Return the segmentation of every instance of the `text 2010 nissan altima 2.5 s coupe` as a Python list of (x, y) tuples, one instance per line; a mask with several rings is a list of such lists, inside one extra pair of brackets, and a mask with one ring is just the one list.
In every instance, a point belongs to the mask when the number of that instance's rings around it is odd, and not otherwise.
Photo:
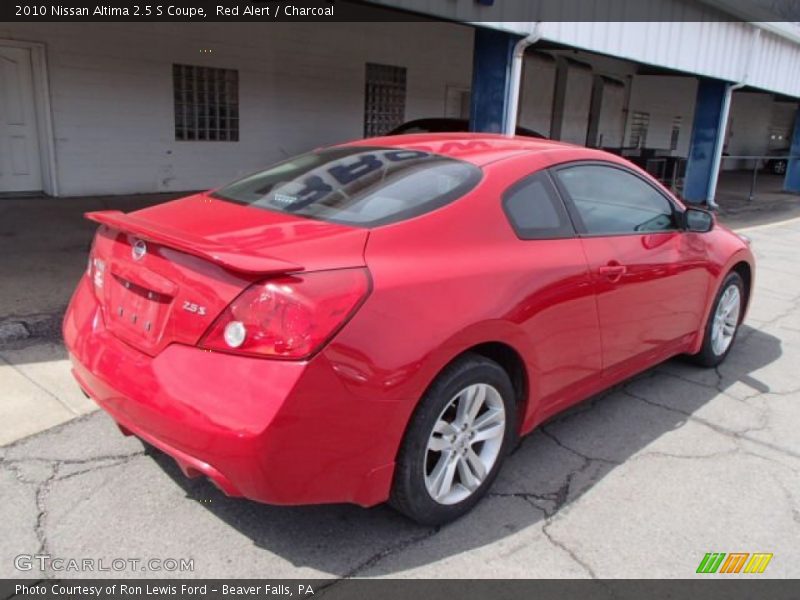
[(87, 214), (99, 224), (86, 272), (74, 295), (64, 321), (64, 335), (79, 385), (128, 432), (172, 455), (187, 476), (206, 476), (226, 494), (274, 504), (349, 502), (370, 506), (387, 501), (419, 523), (442, 523), (466, 513), (487, 491), (515, 440), (558, 411), (676, 354), (687, 354), (704, 367), (718, 364), (729, 352), (751, 295), (755, 262), (746, 240), (714, 222), (712, 214), (684, 206), (647, 174), (614, 155), (551, 141), (476, 134), (425, 134), (364, 140), (300, 155), (219, 189), (127, 214), (109, 210)]

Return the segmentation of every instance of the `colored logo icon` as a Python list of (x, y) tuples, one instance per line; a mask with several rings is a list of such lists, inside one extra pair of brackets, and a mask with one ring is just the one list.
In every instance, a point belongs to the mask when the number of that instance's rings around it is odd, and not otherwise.
[(759, 574), (764, 572), (773, 557), (773, 553), (706, 553), (697, 568), (696, 572), (704, 574), (737, 574), (742, 573), (755, 574)]

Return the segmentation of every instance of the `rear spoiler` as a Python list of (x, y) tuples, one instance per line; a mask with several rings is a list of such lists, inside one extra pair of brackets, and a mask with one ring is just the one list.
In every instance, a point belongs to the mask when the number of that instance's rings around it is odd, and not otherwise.
[(123, 232), (132, 234), (141, 239), (154, 242), (202, 258), (226, 268), (245, 273), (258, 274), (269, 274), (302, 271), (302, 266), (251, 251), (237, 251), (202, 237), (171, 229), (143, 219), (114, 210), (84, 213), (87, 219)]

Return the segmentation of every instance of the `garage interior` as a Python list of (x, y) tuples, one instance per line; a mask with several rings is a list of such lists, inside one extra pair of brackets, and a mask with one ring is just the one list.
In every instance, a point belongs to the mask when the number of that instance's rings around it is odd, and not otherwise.
[[(0, 81), (8, 97), (0, 106), (0, 195), (5, 198), (47, 196), (64, 198), (189, 192), (214, 187), (266, 165), (319, 146), (384, 133), (408, 120), (437, 117), (470, 119), (473, 131), (501, 132), (511, 114), (518, 124), (553, 139), (604, 149), (631, 159), (687, 200), (743, 217), (770, 211), (793, 212), (800, 189), (800, 163), (793, 157), (800, 85), (781, 83), (800, 68), (800, 39), (741, 22), (697, 23), (680, 22), (616, 23), (617, 27), (638, 26), (625, 32), (600, 23), (485, 23), (478, 26), (446, 21), (446, 7), (417, 22), (392, 21), (398, 13), (388, 8), (375, 8), (387, 21), (358, 23), (284, 23), (264, 35), (262, 23), (113, 23), (100, 28), (80, 23), (0, 23)], [(676, 40), (698, 25), (704, 46), (670, 51)], [(511, 100), (515, 47), (530, 39), (519, 68), (518, 103)], [(627, 45), (642, 42), (634, 60)], [(728, 79), (703, 75), (727, 73)], [(412, 1), (396, 3), (410, 10)]]
[[(61, 292), (80, 276), (92, 227), (81, 218), (84, 211), (115, 207), (127, 211), (221, 184), (283, 158), (327, 144), (386, 132), (405, 121), (429, 117), (472, 118), (472, 129), (502, 132), (512, 51), (522, 36), (502, 30), (441, 21), (390, 22), (383, 22), (345, 24), (283, 23), (264, 37), (261, 23), (202, 23), (108, 24), (101, 28), (79, 23), (0, 23), (0, 79), (10, 101), (0, 104), (0, 196), (0, 251), (11, 258), (0, 265), (0, 277), (15, 282), (3, 299), (2, 314), (54, 314), (67, 303)], [(520, 71), (517, 123), (550, 138), (604, 149), (628, 157), (683, 196), (693, 151), (701, 156), (700, 181), (689, 200), (704, 204), (712, 166), (708, 153), (720, 131), (719, 113), (708, 128), (703, 118), (721, 112), (725, 90), (730, 90), (730, 102), (714, 195), (721, 221), (738, 228), (800, 215), (798, 174), (787, 168), (784, 173), (772, 173), (764, 160), (740, 157), (796, 155), (798, 97), (724, 82), (652, 63), (668, 61), (654, 49), (640, 62), (577, 48), (588, 44), (573, 32), (575, 46), (542, 38), (526, 48)], [(200, 114), (213, 91), (216, 123)], [(685, 24), (671, 22), (672, 32)], [(194, 121), (185, 115), (194, 108)]]

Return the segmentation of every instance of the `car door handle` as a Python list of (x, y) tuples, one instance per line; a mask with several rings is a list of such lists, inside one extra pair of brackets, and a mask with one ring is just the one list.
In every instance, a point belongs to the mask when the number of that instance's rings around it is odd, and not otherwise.
[(618, 282), (627, 271), (627, 267), (614, 262), (612, 262), (605, 266), (599, 267), (598, 271), (600, 275), (607, 277), (611, 282)]

